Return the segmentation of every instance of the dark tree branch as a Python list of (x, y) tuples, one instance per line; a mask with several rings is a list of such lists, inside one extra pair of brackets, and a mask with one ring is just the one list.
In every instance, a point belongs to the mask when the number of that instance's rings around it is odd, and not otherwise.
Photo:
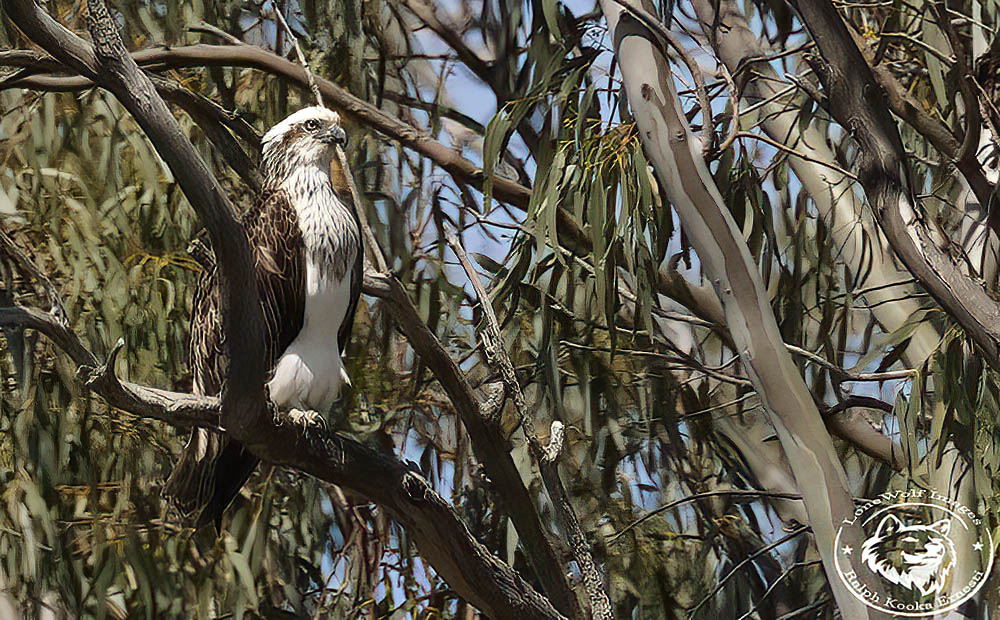
[[(884, 104), (926, 139), (952, 162), (965, 178), (977, 199), (984, 208), (989, 207), (995, 188), (986, 177), (981, 165), (977, 160), (974, 148), (970, 149), (967, 142), (973, 139), (978, 140), (978, 131), (974, 138), (967, 134), (961, 142), (945, 124), (925, 111), (923, 106), (899, 81), (887, 66), (877, 63), (875, 59), (876, 51), (859, 33), (845, 30), (857, 46), (876, 83), (884, 89)], [(989, 224), (996, 234), (1000, 234), (1000, 220), (991, 213)], [(978, 107), (967, 120), (970, 129), (977, 125)], [(963, 92), (963, 98), (968, 106), (967, 95)], [(963, 82), (969, 81), (963, 77)]]
[[(962, 136), (961, 146), (957, 154), (952, 157), (957, 161), (973, 161), (981, 174), (982, 170), (976, 158), (983, 126), (980, 107), (974, 84), (974, 75), (971, 65), (971, 57), (953, 25), (944, 3), (934, 1), (929, 3), (929, 7), (934, 14), (938, 25), (945, 34), (952, 49), (953, 55), (956, 60), (955, 68), (958, 72), (959, 89), (964, 108), (965, 118), (964, 127), (955, 131), (956, 135)], [(994, 232), (1000, 234), (1000, 221), (991, 210), (989, 222)], [(989, 203), (982, 203), (984, 207), (990, 207)]]
[[(355, 441), (317, 426), (302, 426), (294, 416), (280, 412), (268, 429), (277, 448), (268, 452), (275, 464), (287, 466), (364, 495), (381, 505), (414, 537), (423, 555), (460, 595), (493, 617), (509, 617), (510, 613), (529, 618), (561, 618), (544, 597), (540, 596), (509, 567), (477, 542), (455, 512), (420, 475), (392, 456), (376, 452)], [(35, 309), (15, 307), (0, 309), (0, 325), (17, 325), (38, 330), (48, 337), (80, 366), (79, 373), (87, 387), (114, 407), (142, 417), (159, 420), (177, 427), (202, 427), (227, 432), (219, 423), (223, 402), (217, 397), (192, 395), (156, 389), (121, 381), (114, 375), (114, 363), (123, 343), (119, 341), (106, 363), (101, 364), (72, 331), (60, 324), (53, 315)]]
[[(421, 130), (395, 117), (389, 115), (330, 81), (317, 76), (316, 82), (325, 100), (344, 113), (433, 161), (460, 183), (482, 189), (484, 176), (482, 168), (464, 158), (453, 149), (437, 141)], [(231, 45), (198, 45), (151, 49), (136, 51), (132, 56), (139, 65), (151, 70), (214, 66), (237, 66), (257, 69), (293, 82), (308, 89), (308, 79), (302, 67), (265, 49), (245, 44)], [(85, 77), (32, 76), (7, 82), (3, 87), (39, 88), (45, 90), (75, 90), (91, 85), (92, 74), (84, 73), (72, 64), (65, 63)], [(532, 190), (516, 182), (495, 175), (492, 182), (492, 190), (494, 197), (526, 210)], [(571, 248), (589, 248), (589, 238), (563, 208), (557, 214), (560, 237), (565, 238)], [(57, 71), (57, 65), (52, 64), (45, 67)], [(24, 53), (15, 57), (24, 58)]]
[(594, 561), (590, 545), (576, 516), (559, 474), (557, 459), (561, 442), (562, 424), (557, 421), (552, 423), (552, 442), (548, 449), (542, 445), (537, 434), (512, 362), (505, 348), (499, 324), (489, 296), (481, 282), (476, 271), (454, 231), (449, 227), (445, 229), (446, 241), (459, 260), (468, 277), (483, 310), (483, 323), (478, 331), (487, 364), (500, 374), (507, 395), (513, 398), (522, 430), (527, 440), (529, 449), (539, 468), (545, 488), (554, 506), (559, 527), (568, 538), (570, 550), (582, 573), (584, 585), (590, 605), (588, 615), (599, 620), (612, 620), (613, 612), (610, 600), (604, 588), (604, 579)]
[[(317, 77), (317, 83), (325, 99), (340, 110), (379, 132), (426, 157), (451, 174), (455, 181), (482, 189), (483, 178), (482, 169), (420, 130), (382, 111), (327, 80)], [(264, 49), (240, 43), (232, 45), (197, 45), (136, 51), (133, 56), (139, 64), (151, 70), (211, 66), (239, 66), (257, 69), (293, 82), (305, 88), (308, 82), (299, 66)], [(721, 307), (711, 291), (701, 292), (673, 270), (662, 269), (657, 282), (658, 291), (678, 301), (693, 311), (696, 315), (721, 325)], [(78, 90), (92, 86), (93, 82), (85, 77), (41, 75), (11, 81), (0, 88), (19, 87), (53, 91)], [(581, 256), (593, 250), (591, 240), (563, 207), (557, 208), (557, 225), (560, 244)], [(527, 208), (531, 192), (530, 188), (500, 177), (493, 177), (493, 196), (521, 209)], [(6, 59), (0, 54), (0, 64), (39, 62), (39, 57), (31, 52), (17, 52)], [(40, 68), (50, 71), (66, 69), (49, 58)]]
[(565, 570), (540, 519), (533, 502), (509, 453), (508, 436), (500, 416), (495, 414), (502, 400), (491, 394), (477, 395), (468, 379), (420, 316), (399, 280), (392, 275), (367, 273), (363, 292), (381, 299), (416, 353), (431, 370), (447, 394), (469, 435), (478, 459), (482, 461), (496, 488), (503, 507), (512, 519), (540, 581), (558, 609), (572, 617), (579, 617), (579, 604), (566, 579)]
[(3, 6), (11, 20), (33, 41), (58, 60), (113, 93), (135, 118), (173, 174), (210, 235), (219, 265), (223, 293), (224, 327), (232, 361), (223, 396), (223, 418), (229, 430), (250, 445), (257, 422), (266, 417), (268, 407), (264, 392), (263, 342), (260, 337), (247, 338), (246, 334), (263, 334), (263, 321), (253, 273), (249, 242), (232, 206), (214, 177), (178, 124), (148, 78), (128, 54), (102, 1), (89, 0), (88, 13), (93, 46), (55, 21), (34, 3), (3, 0)]
[[(259, 336), (247, 338), (247, 334), (263, 334), (261, 314), (248, 239), (224, 193), (172, 116), (150, 80), (128, 54), (102, 1), (88, 0), (92, 46), (50, 18), (32, 2), (3, 0), (3, 7), (14, 23), (30, 38), (58, 60), (113, 93), (132, 114), (170, 168), (211, 237), (221, 276), (225, 330), (231, 361), (219, 410), (220, 427), (265, 461), (290, 466), (332, 482), (351, 486), (350, 480), (392, 478), (393, 484), (374, 485), (370, 497), (387, 508), (407, 529), (431, 564), (459, 593), (494, 617), (560, 618), (547, 601), (476, 542), (439, 496), (407, 468), (371, 460), (345, 468), (345, 442), (330, 435), (283, 423), (265, 396), (262, 342)], [(479, 406), (466, 380), (416, 313), (397, 279), (374, 277), (367, 287), (392, 294), (392, 305), (417, 317), (418, 328), (408, 324), (417, 341), (454, 371), (442, 383), (460, 388), (465, 399), (465, 422), (480, 448), (486, 445), (486, 466), (499, 464), (499, 470), (490, 472), (496, 482), (515, 486), (504, 498), (511, 503), (513, 517), (527, 514), (535, 529), (520, 532), (527, 545), (532, 542), (550, 556), (534, 564), (555, 603), (573, 610), (575, 600), (498, 429), (487, 427), (478, 416)], [(321, 85), (349, 102), (361, 103), (355, 111), (375, 113), (384, 119), (388, 117), (325, 80)], [(301, 67), (273, 56), (284, 68), (301, 80), (305, 77)], [(424, 136), (407, 126), (408, 137), (417, 141)], [(100, 386), (107, 373), (99, 373), (91, 386)]]
[[(423, 480), (394, 458), (371, 450), (347, 438), (312, 427), (301, 427), (291, 415), (281, 412), (268, 425), (267, 431), (272, 437), (268, 452), (270, 462), (293, 468), (358, 492), (384, 506), (415, 538), (421, 551), (438, 571), (463, 597), (495, 617), (517, 612), (532, 618), (561, 618), (544, 598), (532, 589), (508, 566), (495, 558), (473, 538), (457, 515)], [(30, 308), (0, 307), (0, 325), (35, 329), (46, 336), (79, 366), (78, 374), (88, 388), (106, 400), (110, 406), (143, 417), (160, 420), (177, 427), (203, 427), (227, 432), (220, 424), (222, 405), (220, 398), (165, 391), (119, 380), (114, 372), (114, 363), (123, 343), (116, 345), (107, 362), (101, 363), (70, 328), (53, 314)], [(392, 277), (371, 275), (366, 282), (365, 292), (379, 296), (389, 294), (395, 287), (386, 284)], [(41, 274), (25, 256), (21, 267), (25, 274)], [(463, 587), (461, 581), (471, 575), (479, 575)], [(507, 597), (509, 608), (499, 603)]]
[(877, 82), (865, 59), (834, 6), (827, 0), (799, 0), (795, 5), (818, 48), (822, 57), (811, 57), (811, 63), (828, 96), (830, 113), (850, 133), (860, 146), (857, 158), (858, 175), (877, 221), (897, 255), (926, 289), (967, 332), (994, 369), (1000, 369), (1000, 304), (988, 295), (981, 284), (965, 274), (948, 252), (949, 240), (933, 224), (922, 218), (912, 189), (903, 146), (898, 130), (886, 105), (886, 91)]
[(156, 76), (149, 76), (159, 94), (167, 101), (183, 109), (195, 122), (221, 154), (225, 160), (251, 190), (256, 193), (261, 190), (263, 181), (258, 169), (258, 158), (250, 156), (234, 137), (233, 132), (243, 140), (255, 154), (260, 152), (260, 136), (246, 121), (229, 112), (214, 102), (182, 86), (175, 81)]

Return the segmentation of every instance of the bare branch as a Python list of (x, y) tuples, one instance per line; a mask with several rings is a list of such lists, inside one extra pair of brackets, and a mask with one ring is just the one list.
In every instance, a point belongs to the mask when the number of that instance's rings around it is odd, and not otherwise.
[[(273, 11), (281, 26), (291, 40), (299, 62), (304, 71), (308, 86), (314, 97), (318, 106), (324, 106), (321, 92), (318, 87), (314, 76), (299, 44), (298, 40), (282, 13), (277, 3), (272, 4)], [(282, 51), (278, 50), (279, 54)]]
[(465, 271), (479, 300), (485, 318), (479, 333), (487, 364), (500, 373), (507, 393), (512, 396), (529, 449), (536, 460), (546, 489), (555, 507), (556, 516), (560, 527), (569, 540), (570, 550), (581, 571), (590, 606), (590, 616), (604, 620), (613, 618), (613, 612), (609, 597), (604, 589), (604, 579), (594, 561), (590, 545), (575, 514), (558, 472), (557, 458), (562, 442), (562, 424), (557, 421), (552, 424), (553, 436), (549, 449), (543, 447), (534, 429), (523, 392), (517, 378), (513, 365), (504, 345), (498, 321), (490, 299), (465, 251), (452, 228), (447, 225), (445, 229), (446, 240)]
[(541, 522), (533, 502), (509, 453), (508, 440), (499, 415), (489, 415), (502, 401), (501, 395), (488, 392), (479, 398), (466, 377), (435, 335), (421, 318), (399, 280), (392, 275), (367, 272), (363, 292), (381, 299), (418, 356), (430, 368), (450, 399), (470, 436), (476, 455), (484, 465), (517, 530), (528, 556), (545, 590), (557, 608), (575, 618), (579, 616), (578, 603), (566, 579), (566, 573)]
[[(991, 204), (991, 195), (995, 190), (976, 158), (974, 149), (970, 152), (963, 148), (966, 140), (960, 142), (943, 122), (929, 114), (915, 96), (904, 87), (886, 65), (875, 62), (875, 48), (868, 43), (861, 34), (845, 28), (843, 34), (851, 39), (861, 53), (860, 61), (865, 64), (854, 66), (854, 70), (863, 65), (870, 70), (870, 75), (884, 91), (883, 104), (912, 127), (945, 156), (949, 157), (967, 180), (977, 199), (985, 208)], [(1000, 215), (991, 214), (989, 223), (994, 232), (1000, 231)], [(842, 23), (838, 14), (837, 21)]]
[(824, 358), (805, 349), (786, 343), (785, 347), (791, 352), (804, 357), (824, 367), (840, 380), (847, 381), (867, 382), (872, 381), (884, 381), (898, 379), (911, 379), (919, 373), (913, 369), (905, 369), (897, 371), (891, 371), (876, 373), (852, 373), (830, 362)]
[(337, 156), (348, 183), (349, 189), (352, 195), (354, 207), (369, 256), (375, 267), (379, 272), (384, 273), (388, 271), (387, 263), (368, 222), (364, 209), (363, 197), (359, 190), (344, 150), (338, 145), (337, 150)]
[(606, 539), (606, 544), (610, 545), (616, 542), (627, 533), (653, 517), (681, 505), (704, 499), (719, 497), (723, 497), (788, 500), (801, 501), (801, 495), (796, 494), (751, 490), (722, 490), (697, 493), (668, 503), (658, 507), (645, 514)]

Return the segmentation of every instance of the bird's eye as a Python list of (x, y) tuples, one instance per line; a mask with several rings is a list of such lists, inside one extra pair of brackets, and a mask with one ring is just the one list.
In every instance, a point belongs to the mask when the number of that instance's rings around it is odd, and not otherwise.
[(304, 122), (304, 126), (307, 130), (312, 131), (318, 130), (321, 126), (319, 121), (315, 119), (310, 119)]

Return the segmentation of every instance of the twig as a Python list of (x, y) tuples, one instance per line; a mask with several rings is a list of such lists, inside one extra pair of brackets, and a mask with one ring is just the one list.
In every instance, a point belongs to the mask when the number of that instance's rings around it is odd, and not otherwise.
[(715, 586), (710, 593), (689, 610), (688, 619), (692, 620), (697, 612), (720, 591), (725, 585), (736, 573), (755, 559), (803, 533), (810, 531), (810, 527), (803, 525), (796, 528), (786, 535), (778, 539), (749, 555), (740, 562), (735, 565)]
[(612, 545), (627, 533), (653, 517), (678, 506), (703, 499), (714, 497), (747, 497), (789, 500), (801, 500), (801, 496), (797, 494), (771, 492), (752, 490), (724, 490), (720, 491), (712, 491), (694, 494), (668, 503), (650, 511), (606, 539), (606, 545)]
[(730, 104), (732, 117), (730, 127), (727, 136), (715, 151), (718, 156), (722, 156), (732, 145), (735, 142), (740, 126), (739, 93), (735, 82), (733, 78), (725, 64), (720, 62), (719, 65), (719, 71), (723, 76), (728, 86), (728, 95), (730, 100)]
[(549, 447), (554, 449), (550, 451), (543, 447), (535, 431), (526, 404), (524, 395), (519, 383), (512, 363), (504, 345), (497, 318), (489, 296), (468, 256), (451, 226), (446, 224), (444, 230), (447, 242), (459, 260), (479, 300), (485, 318), (479, 333), (487, 364), (500, 374), (507, 393), (512, 397), (530, 451), (538, 463), (544, 485), (553, 503), (560, 528), (568, 538), (570, 550), (582, 574), (592, 617), (601, 620), (613, 620), (613, 613), (609, 597), (604, 589), (604, 580), (593, 558), (590, 546), (571, 505), (559, 475), (557, 461), (558, 447), (561, 443), (561, 425), (552, 424), (553, 437)]
[(792, 353), (805, 357), (827, 369), (841, 380), (855, 382), (884, 381), (896, 379), (907, 379), (916, 376), (919, 371), (912, 369), (874, 373), (852, 373), (830, 362), (824, 358), (809, 351), (785, 342), (785, 347)]
[(188, 27), (188, 32), (194, 32), (211, 35), (217, 37), (230, 44), (241, 44), (240, 39), (227, 32), (226, 32), (210, 24), (203, 21), (196, 25)]
[(387, 263), (368, 222), (364, 209), (364, 204), (348, 162), (346, 154), (339, 145), (336, 150), (338, 159), (352, 195), (355, 213), (363, 238), (368, 250), (368, 254), (379, 272), (384, 273), (388, 271)]
[[(298, 42), (297, 38), (282, 14), (277, 2), (273, 2), (273, 12), (290, 39), (292, 43), (300, 64), (304, 70), (308, 86), (314, 97), (318, 106), (324, 106), (322, 95), (314, 76)], [(279, 54), (282, 52), (277, 50)]]
[(63, 325), (69, 325), (68, 316), (57, 289), (48, 277), (39, 269), (7, 234), (4, 230), (0, 227), (0, 254), (5, 255), (20, 269), (29, 281), (33, 280), (42, 286), (51, 306), (50, 313)]
[(795, 562), (780, 574), (757, 599), (751, 609), (739, 617), (737, 620), (748, 620), (753, 617), (767, 596), (772, 593), (777, 586), (781, 583), (783, 579), (799, 568), (804, 568), (812, 566), (819, 566), (823, 563), (819, 560)]
[(842, 167), (832, 164), (821, 159), (815, 158), (795, 150), (765, 135), (742, 131), (738, 131), (735, 137), (754, 139), (764, 142), (778, 150), (812, 163), (826, 167), (854, 181), (858, 181), (858, 177)]

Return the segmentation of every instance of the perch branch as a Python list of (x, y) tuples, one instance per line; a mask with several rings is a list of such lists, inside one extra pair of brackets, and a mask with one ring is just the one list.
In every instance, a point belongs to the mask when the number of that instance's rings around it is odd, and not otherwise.
[[(476, 541), (454, 510), (423, 478), (394, 457), (374, 451), (355, 441), (317, 426), (303, 426), (285, 412), (279, 412), (267, 431), (274, 439), (268, 454), (271, 462), (298, 470), (368, 497), (387, 510), (415, 539), (421, 552), (460, 595), (493, 617), (562, 618), (545, 599), (530, 587), (516, 572)], [(155, 389), (118, 380), (114, 372), (115, 360), (124, 343), (120, 340), (102, 365), (74, 333), (49, 314), (33, 308), (0, 308), (0, 325), (18, 325), (38, 330), (48, 337), (80, 366), (79, 375), (87, 387), (114, 407), (141, 417), (159, 420), (177, 427), (203, 427), (226, 432), (219, 424), (223, 403), (218, 397), (200, 396)]]
[[(89, 0), (87, 7), (94, 47), (56, 22), (34, 3), (3, 0), (3, 7), (14, 23), (31, 39), (59, 61), (111, 91), (133, 115), (169, 167), (210, 234), (220, 271), (223, 291), (223, 314), (231, 360), (220, 409), (222, 426), (262, 459), (279, 464), (301, 463), (303, 471), (330, 480), (337, 478), (340, 452), (331, 440), (300, 441), (302, 432), (291, 425), (276, 425), (271, 415), (273, 407), (265, 400), (262, 341), (244, 335), (263, 333), (261, 315), (248, 240), (221, 188), (187, 139), (148, 78), (128, 54), (102, 1)], [(399, 484), (373, 490), (372, 498), (386, 506), (415, 537), (422, 552), (436, 569), (462, 595), (494, 617), (517, 617), (528, 613), (536, 617), (559, 617), (544, 598), (530, 596), (533, 590), (512, 572), (500, 574), (486, 566), (471, 567), (449, 551), (458, 551), (452, 545), (471, 541), (471, 537), (456, 536), (454, 530), (446, 534), (436, 528), (440, 514), (418, 513), (410, 508), (393, 511), (393, 501), (399, 507), (399, 497), (392, 494), (392, 489), (401, 489), (414, 499), (423, 497), (425, 506), (446, 506), (430, 489), (413, 481), (412, 472), (405, 471), (409, 477), (396, 470)], [(573, 596), (567, 585), (565, 594), (553, 587), (552, 600), (572, 608), (564, 598)], [(540, 579), (548, 586), (566, 581), (562, 574), (555, 582), (536, 564)], [(502, 450), (502, 457), (506, 459), (514, 476), (518, 475), (509, 454)], [(387, 290), (405, 295), (400, 285), (390, 281)], [(528, 497), (525, 489), (521, 497), (507, 497), (516, 505)], [(487, 553), (482, 560), (486, 563), (499, 562)], [(292, 64), (294, 74), (302, 78), (302, 69)], [(350, 475), (363, 477), (364, 472), (352, 469)], [(540, 522), (536, 527), (545, 541)], [(558, 562), (549, 562), (558, 572)], [(528, 504), (535, 521), (539, 518)], [(313, 449), (302, 449), (303, 442)]]

